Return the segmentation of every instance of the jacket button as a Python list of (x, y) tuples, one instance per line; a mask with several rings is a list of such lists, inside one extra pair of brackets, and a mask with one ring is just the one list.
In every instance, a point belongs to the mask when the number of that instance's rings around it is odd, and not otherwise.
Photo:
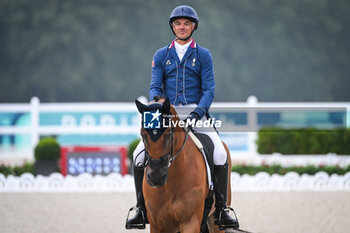
[(178, 97), (179, 96), (182, 94), (178, 93)]

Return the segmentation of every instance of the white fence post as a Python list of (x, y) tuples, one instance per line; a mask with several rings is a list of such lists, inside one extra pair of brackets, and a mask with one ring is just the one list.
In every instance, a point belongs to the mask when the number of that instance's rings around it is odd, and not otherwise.
[(257, 138), (258, 123), (257, 120), (257, 111), (258, 101), (257, 97), (253, 96), (249, 96), (247, 100), (248, 108), (248, 130), (251, 132), (248, 132), (248, 150), (249, 156), (254, 157), (257, 155), (257, 147), (255, 142)]
[(30, 112), (31, 116), (31, 129), (32, 127), (31, 136), (31, 142), (32, 152), (34, 155), (34, 149), (37, 144), (39, 141), (39, 136), (40, 138), (39, 131), (39, 109), (40, 101), (38, 97), (32, 97), (30, 102), (31, 108)]

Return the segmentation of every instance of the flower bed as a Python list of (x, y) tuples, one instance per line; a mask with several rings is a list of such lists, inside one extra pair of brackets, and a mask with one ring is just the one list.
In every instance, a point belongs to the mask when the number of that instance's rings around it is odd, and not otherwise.
[(350, 171), (350, 165), (346, 167), (341, 167), (337, 165), (333, 166), (328, 165), (326, 166), (322, 165), (318, 166), (311, 165), (301, 166), (295, 166), (285, 167), (277, 164), (271, 165), (264, 164), (259, 166), (255, 165), (246, 165), (242, 164), (244, 165), (236, 165), (232, 166), (232, 171), (237, 173), (241, 175), (245, 174), (254, 175), (260, 172), (265, 172), (271, 175), (274, 174), (284, 175), (288, 173), (289, 172), (295, 172), (299, 174), (300, 175), (304, 174), (313, 175), (319, 172), (324, 172), (330, 175), (333, 174), (343, 175)]
[(20, 166), (12, 166), (1, 164), (0, 167), (0, 174), (2, 174), (6, 176), (10, 175), (19, 176), (25, 173), (29, 173), (34, 174), (34, 163), (31, 163), (27, 162)]

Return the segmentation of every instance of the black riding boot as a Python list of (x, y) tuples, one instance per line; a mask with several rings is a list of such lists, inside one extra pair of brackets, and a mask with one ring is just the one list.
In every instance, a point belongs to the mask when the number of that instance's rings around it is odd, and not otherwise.
[(145, 224), (148, 223), (147, 215), (143, 193), (142, 188), (144, 172), (144, 168), (142, 167), (137, 167), (133, 166), (133, 170), (136, 193), (137, 201), (136, 207), (132, 207), (129, 211), (136, 210), (136, 213), (134, 217), (126, 220), (126, 226), (125, 224), (126, 229), (134, 229), (132, 228), (141, 229), (145, 229)]
[(214, 166), (214, 173), (215, 179), (214, 179), (215, 201), (215, 205), (216, 209), (214, 215), (215, 219), (214, 223), (220, 227), (220, 230), (222, 230), (230, 228), (237, 229), (239, 228), (239, 224), (237, 220), (232, 218), (228, 213), (226, 209), (227, 197), (226, 199), (227, 194), (228, 176), (228, 168), (227, 161), (224, 165)]

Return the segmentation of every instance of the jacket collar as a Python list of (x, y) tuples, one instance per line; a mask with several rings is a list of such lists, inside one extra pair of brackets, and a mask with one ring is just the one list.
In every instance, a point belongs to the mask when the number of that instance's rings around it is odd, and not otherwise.
[[(188, 46), (191, 47), (193, 49), (197, 47), (197, 46), (193, 38), (192, 37), (192, 41), (190, 45)], [(169, 44), (169, 49), (176, 47), (175, 46), (175, 41), (174, 39), (170, 45)]]
[(173, 40), (171, 44), (170, 44), (168, 48), (169, 48), (170, 54), (177, 60), (178, 64), (182, 64), (187, 58), (189, 56), (190, 56), (197, 47), (196, 43), (192, 37), (192, 41), (185, 54), (180, 63), (180, 61), (175, 49), (175, 40)]

